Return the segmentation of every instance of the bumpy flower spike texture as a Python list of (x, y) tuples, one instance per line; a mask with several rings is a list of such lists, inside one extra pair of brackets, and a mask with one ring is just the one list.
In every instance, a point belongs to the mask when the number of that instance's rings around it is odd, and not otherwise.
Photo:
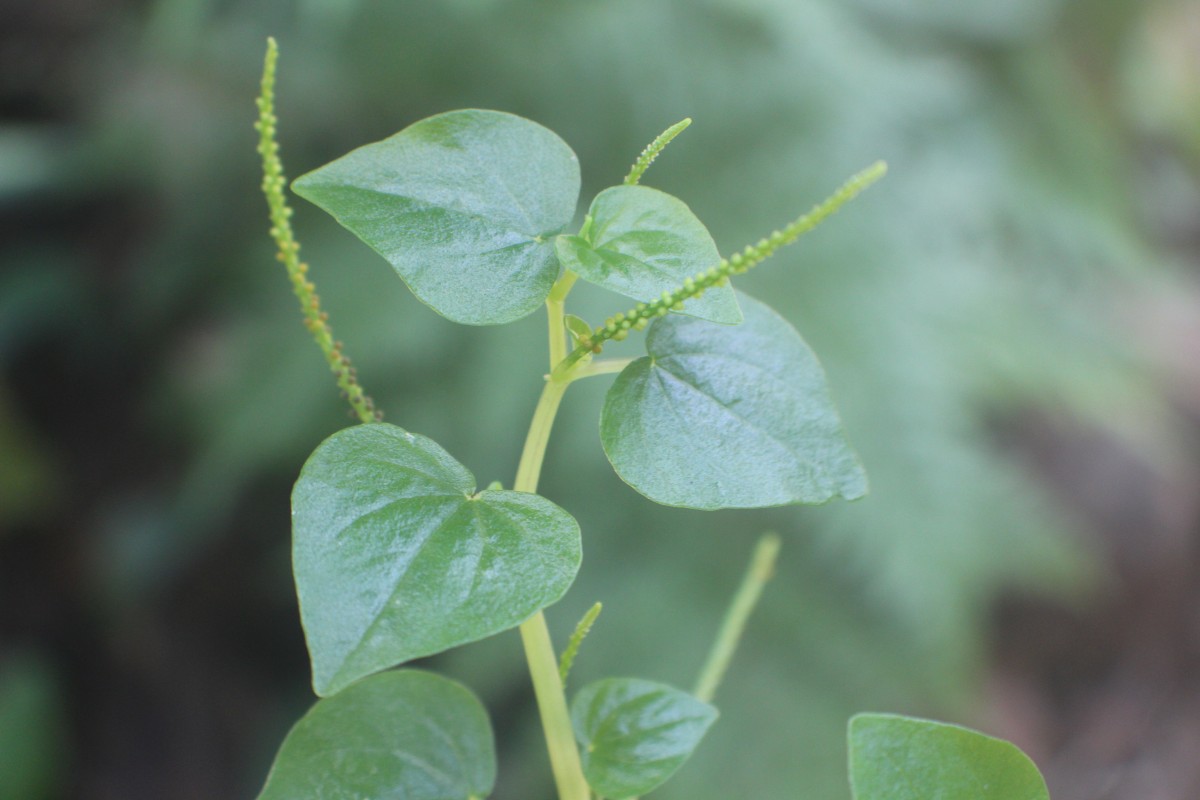
[(691, 118), (686, 118), (666, 129), (649, 144), (641, 153), (624, 180), (624, 185), (637, 185), (641, 177), (662, 151), (672, 140), (692, 123)]
[(685, 302), (700, 296), (711, 287), (725, 285), (731, 276), (741, 274), (756, 266), (816, 226), (884, 175), (887, 170), (886, 163), (879, 161), (852, 177), (828, 198), (788, 225), (713, 266), (687, 279), (676, 289), (664, 292), (660, 298), (648, 303), (640, 303), (630, 310), (610, 317), (589, 336), (581, 339), (577, 348), (568, 355), (559, 368), (566, 369), (589, 353), (600, 353), (608, 340), (620, 341), (626, 338), (631, 330), (642, 330), (653, 319), (682, 309)]
[(260, 117), (254, 126), (260, 135), (258, 151), (262, 158), (263, 179), (262, 188), (270, 210), (271, 234), (278, 248), (277, 258), (284, 264), (304, 317), (304, 324), (323, 353), (340, 389), (352, 408), (352, 414), (362, 422), (373, 422), (382, 419), (382, 412), (376, 409), (371, 398), (365, 394), (357, 380), (356, 372), (340, 341), (335, 340), (326, 313), (321, 310), (315, 285), (307, 278), (308, 266), (299, 259), (300, 246), (294, 237), (290, 222), (293, 211), (287, 204), (285, 192), (286, 183), (276, 138), (277, 119), (274, 112), (274, 90), (278, 49), (274, 38), (269, 38), (260, 93), (257, 103)]

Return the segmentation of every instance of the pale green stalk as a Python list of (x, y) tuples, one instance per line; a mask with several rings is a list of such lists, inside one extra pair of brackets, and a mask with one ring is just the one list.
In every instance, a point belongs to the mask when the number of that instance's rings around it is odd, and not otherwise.
[[(583, 773), (556, 656), (544, 615), (540, 611), (520, 626), (520, 632), (538, 706), (559, 800), (591, 800), (590, 790)], [(548, 440), (561, 399), (573, 377), (568, 374), (562, 378), (548, 376), (534, 413), (518, 467), (513, 490), (536, 493)], [(556, 344), (565, 351), (565, 330), (562, 323), (562, 302), (567, 292), (561, 291), (553, 303), (548, 300), (548, 314), (550, 318), (550, 348), (553, 355), (556, 351)]]
[(551, 369), (565, 357), (567, 352), (564, 322), (564, 304), (567, 295), (579, 276), (570, 270), (564, 270), (563, 275), (555, 282), (546, 301), (549, 337), (550, 365)]
[(780, 537), (772, 532), (761, 537), (754, 551), (746, 574), (729, 607), (707, 659), (702, 669), (693, 693), (700, 700), (710, 703), (732, 659), (749, 617), (756, 605), (767, 582), (773, 574), (775, 562), (780, 545)]

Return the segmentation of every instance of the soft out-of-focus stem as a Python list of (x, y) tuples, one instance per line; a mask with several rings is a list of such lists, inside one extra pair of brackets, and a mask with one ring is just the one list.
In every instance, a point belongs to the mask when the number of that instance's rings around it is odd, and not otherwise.
[(779, 535), (773, 533), (763, 534), (756, 546), (746, 573), (727, 611), (719, 631), (698, 679), (693, 693), (700, 700), (710, 703), (733, 657), (749, 617), (755, 607), (768, 580), (772, 577), (780, 543)]
[(300, 303), (304, 324), (321, 350), (355, 416), (362, 422), (372, 422), (382, 418), (370, 397), (366, 395), (357, 380), (356, 371), (343, 351), (341, 342), (335, 340), (327, 315), (321, 308), (315, 285), (307, 278), (308, 267), (299, 257), (300, 246), (294, 237), (290, 222), (292, 211), (287, 202), (285, 193), (286, 183), (276, 138), (277, 120), (274, 110), (274, 90), (278, 49), (274, 38), (269, 38), (264, 64), (260, 95), (257, 101), (259, 116), (255, 126), (260, 135), (258, 151), (262, 159), (263, 180), (262, 188), (268, 204), (271, 223), (270, 233), (278, 248), (277, 258), (284, 264), (295, 295)]

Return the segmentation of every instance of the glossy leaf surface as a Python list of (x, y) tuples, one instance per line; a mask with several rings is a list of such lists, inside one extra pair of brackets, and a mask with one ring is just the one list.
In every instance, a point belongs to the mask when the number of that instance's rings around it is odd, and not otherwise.
[(495, 745), (486, 712), (479, 700), (461, 684), (431, 673), (408, 670), (376, 675), (330, 698), (321, 700), (288, 732), (258, 800), (298, 800), (306, 798), (328, 800), (479, 800), (491, 793), (496, 774)]
[(584, 772), (589, 784), (602, 797), (619, 800), (644, 794), (667, 780), (688, 758), (719, 714), (714, 707), (672, 687), (641, 679), (613, 678), (590, 683), (576, 695), (571, 707), (572, 722), (580, 745)]
[[(576, 272), (587, 281), (643, 302), (657, 300), (663, 292), (675, 289), (687, 278), (720, 262), (720, 255), (708, 230), (682, 201), (666, 193), (645, 186), (616, 186), (602, 191), (594, 200), (589, 211), (592, 221), (587, 240), (577, 236), (559, 236), (556, 243), (559, 257), (565, 267)], [(685, 306), (683, 313), (731, 325), (742, 319), (732, 287), (715, 287)]]
[(792, 326), (764, 304), (739, 293), (745, 320), (740, 326), (723, 326), (692, 318), (668, 316), (653, 323), (646, 340), (648, 355), (626, 366), (608, 392), (601, 416), (601, 437), (606, 454), (621, 478), (648, 498), (667, 505), (704, 509), (761, 507), (798, 503), (821, 503), (839, 495), (850, 500), (866, 493), (866, 477), (846, 440), (819, 361)]
[(572, 219), (578, 199), (580, 177), (577, 156), (556, 134), (529, 120), (497, 111), (463, 110), (427, 118), (382, 141), (366, 145), (294, 181), (293, 190), (325, 210), (388, 260), (417, 296), (445, 317), (467, 324), (505, 323), (530, 313), (544, 301), (560, 269), (554, 250), (554, 238)]
[(293, 492), (293, 561), (302, 620), (312, 661), (314, 690), (320, 695), (333, 694), (358, 678), (417, 657), (428, 655), (511, 628), (562, 596), (573, 580), (581, 559), (579, 527), (570, 514), (538, 495), (505, 490), (486, 490), (476, 495), (473, 475), (433, 441), (387, 424), (368, 424), (340, 431), (322, 443), (307, 461)]
[(962, 727), (895, 715), (863, 714), (853, 718), (849, 725), (849, 761), (854, 800), (1049, 800), (1049, 795), (1041, 775), (1031, 760), (1013, 744)]

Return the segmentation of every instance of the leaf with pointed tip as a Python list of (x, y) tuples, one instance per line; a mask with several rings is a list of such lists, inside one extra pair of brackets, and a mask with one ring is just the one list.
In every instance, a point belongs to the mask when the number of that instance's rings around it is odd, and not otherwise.
[(306, 463), (293, 491), (293, 561), (302, 620), (312, 662), (314, 690), (324, 697), (360, 678), (402, 662), (486, 637), (515, 626), (562, 596), (572, 582), (581, 560), (580, 529), (570, 514), (537, 494), (491, 489), (476, 494), (473, 475), (433, 441), (387, 424), (367, 424), (336, 432), (318, 447)]
[(650, 499), (668, 505), (702, 509), (763, 507), (799, 503), (822, 503), (838, 495), (851, 500), (866, 493), (866, 476), (845, 438), (819, 362), (794, 328), (766, 305), (739, 292), (745, 322), (736, 327), (720, 326), (701, 320), (675, 316), (658, 319), (651, 327), (645, 343), (649, 354), (627, 366), (608, 391), (601, 416), (601, 438), (607, 456), (621, 478)]
[(533, 311), (545, 300), (559, 271), (553, 239), (573, 218), (580, 188), (579, 161), (568, 145), (547, 128), (520, 117), (497, 111), (467, 110), (444, 113), (418, 122), (387, 139), (360, 148), (295, 180), (293, 190), (322, 208), (389, 261), (418, 298), (449, 319), (466, 324), (494, 324), (512, 321)]
[[(592, 222), (587, 237), (559, 235), (556, 245), (560, 261), (587, 281), (643, 302), (658, 300), (664, 292), (676, 289), (688, 278), (719, 263), (721, 258), (709, 231), (682, 201), (666, 193), (645, 186), (617, 186), (602, 191), (593, 201), (589, 212)], [(699, 298), (686, 304), (682, 313), (726, 324), (736, 324), (743, 319), (732, 287), (712, 287)]]
[(571, 714), (576, 737), (580, 745), (583, 769), (589, 785), (602, 797), (619, 800), (644, 794), (664, 782), (686, 761), (719, 714), (714, 707), (672, 687), (641, 679), (611, 678), (591, 683), (578, 692), (572, 703)]
[(1048, 791), (1040, 773), (1031, 760), (1013, 744), (962, 727), (901, 716), (881, 714), (863, 714), (853, 717), (848, 726), (850, 779), (855, 800), (1032, 800), (1049, 800)]
[(282, 745), (258, 800), (298, 800), (305, 797), (324, 800), (360, 800), (366, 798), (401, 800), (479, 800), (491, 793), (496, 773), (494, 740), (486, 711), (478, 699), (461, 684), (431, 673), (407, 670), (372, 676), (333, 697), (320, 700), (291, 730)]

